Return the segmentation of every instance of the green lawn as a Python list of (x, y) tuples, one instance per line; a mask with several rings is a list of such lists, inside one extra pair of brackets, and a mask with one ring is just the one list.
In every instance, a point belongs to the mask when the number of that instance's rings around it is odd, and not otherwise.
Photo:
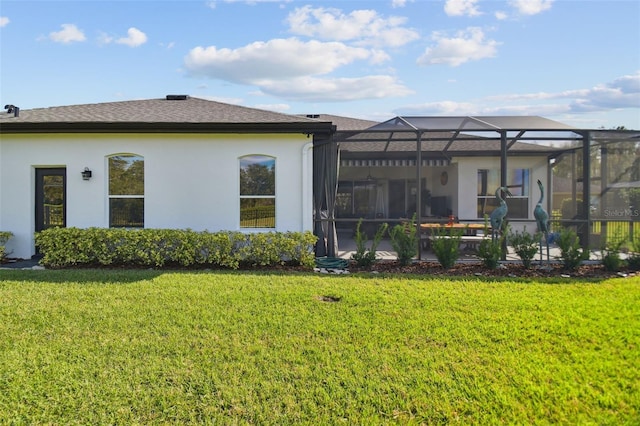
[(533, 424), (587, 424), (636, 425), (640, 423), (640, 277), (581, 284), (573, 280), (551, 283), (432, 279), (416, 277), (285, 275), (251, 273), (128, 271), (5, 271), (0, 271), (0, 424), (310, 424)]

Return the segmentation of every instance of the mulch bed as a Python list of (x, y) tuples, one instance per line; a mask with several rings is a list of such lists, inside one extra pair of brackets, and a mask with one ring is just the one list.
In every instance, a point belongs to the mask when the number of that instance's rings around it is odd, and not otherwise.
[[(487, 277), (554, 278), (571, 277), (589, 279), (601, 279), (640, 276), (640, 272), (623, 266), (619, 271), (607, 271), (601, 263), (586, 263), (571, 271), (565, 270), (561, 264), (556, 261), (542, 267), (536, 261), (528, 270), (519, 262), (510, 262), (502, 263), (497, 269), (489, 269), (479, 262), (459, 262), (449, 269), (444, 269), (438, 262), (430, 261), (414, 261), (409, 265), (403, 266), (396, 260), (378, 260), (369, 268), (358, 267), (354, 261), (350, 260), (346, 269), (350, 273), (362, 273), (409, 274), (431, 276), (470, 277)], [(292, 265), (277, 265), (269, 266), (241, 265), (239, 271), (284, 272), (309, 272), (308, 268)], [(91, 268), (104, 269), (151, 269), (146, 267), (127, 265), (112, 265), (108, 267), (97, 265), (77, 265), (72, 267), (60, 269), (87, 269)], [(189, 267), (182, 267), (178, 265), (166, 265), (156, 270), (230, 270), (226, 268), (217, 268), (206, 265), (196, 265)], [(0, 264), (0, 267), (18, 267), (31, 265), (22, 265), (25, 261), (21, 259), (13, 259), (14, 265), (7, 262)], [(329, 273), (344, 272), (342, 271), (329, 269)]]
[(602, 279), (620, 277), (640, 276), (640, 272), (631, 270), (627, 268), (623, 268), (618, 271), (608, 271), (600, 264), (585, 264), (572, 271), (565, 270), (561, 264), (555, 263), (541, 267), (538, 263), (534, 264), (528, 269), (520, 263), (504, 263), (495, 269), (488, 269), (479, 262), (458, 262), (450, 269), (444, 269), (439, 263), (423, 261), (413, 263), (405, 267), (393, 260), (379, 260), (369, 268), (359, 268), (353, 263), (347, 268), (349, 272), (368, 272), (398, 274), (414, 274), (436, 276), (505, 277), (544, 278), (572, 277)]

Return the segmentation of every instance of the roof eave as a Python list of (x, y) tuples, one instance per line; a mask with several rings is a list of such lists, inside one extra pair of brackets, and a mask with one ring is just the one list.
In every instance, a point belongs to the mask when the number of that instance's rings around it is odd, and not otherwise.
[(6, 134), (13, 133), (246, 133), (292, 133), (315, 134), (330, 134), (335, 132), (335, 126), (329, 122), (308, 122), (302, 123), (298, 122), (284, 123), (200, 123), (128, 122), (43, 122), (41, 123), (3, 123), (0, 127), (0, 133)]

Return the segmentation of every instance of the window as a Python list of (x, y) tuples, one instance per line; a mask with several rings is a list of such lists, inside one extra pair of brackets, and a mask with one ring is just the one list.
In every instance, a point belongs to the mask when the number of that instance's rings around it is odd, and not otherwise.
[[(529, 169), (511, 169), (507, 171), (507, 186), (513, 196), (505, 199), (509, 210), (508, 217), (525, 219), (529, 217)], [(485, 215), (489, 215), (499, 203), (495, 196), (495, 192), (500, 185), (500, 171), (496, 169), (479, 169), (477, 177), (477, 217), (483, 219)]]
[(365, 180), (361, 181), (339, 181), (338, 185), (336, 201), (336, 216), (340, 218), (350, 218), (354, 217), (361, 218), (369, 218), (374, 216), (376, 205), (376, 182), (373, 180)]
[[(372, 179), (364, 180), (342, 180), (338, 182), (336, 201), (336, 218), (378, 218), (385, 217), (394, 218), (411, 217), (416, 210), (417, 188), (415, 179), (389, 179), (387, 189), (384, 184)], [(426, 188), (426, 181), (423, 181), (423, 188)]]
[(352, 181), (339, 181), (337, 190), (336, 201), (336, 216), (340, 218), (348, 218), (353, 217), (353, 186), (354, 186)]
[(131, 154), (124, 154), (120, 155), (115, 155), (108, 158), (109, 187), (109, 227), (123, 227), (140, 228), (144, 227), (144, 161), (143, 157)]
[(240, 228), (275, 228), (275, 158), (261, 155), (253, 155), (240, 158)]

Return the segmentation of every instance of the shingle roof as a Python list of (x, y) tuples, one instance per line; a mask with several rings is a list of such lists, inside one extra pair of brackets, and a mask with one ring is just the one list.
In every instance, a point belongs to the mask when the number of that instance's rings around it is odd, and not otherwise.
[(358, 131), (367, 129), (380, 123), (370, 120), (359, 119), (350, 117), (340, 116), (328, 114), (307, 114), (301, 116), (312, 119), (322, 121), (329, 121), (336, 125), (338, 131)]
[(0, 132), (25, 131), (71, 131), (75, 130), (110, 131), (124, 130), (133, 131), (223, 131), (275, 131), (328, 132), (333, 128), (331, 123), (299, 116), (246, 107), (190, 97), (180, 100), (169, 100), (165, 98), (53, 107), (27, 110), (20, 110), (18, 118), (12, 114), (0, 113)]

